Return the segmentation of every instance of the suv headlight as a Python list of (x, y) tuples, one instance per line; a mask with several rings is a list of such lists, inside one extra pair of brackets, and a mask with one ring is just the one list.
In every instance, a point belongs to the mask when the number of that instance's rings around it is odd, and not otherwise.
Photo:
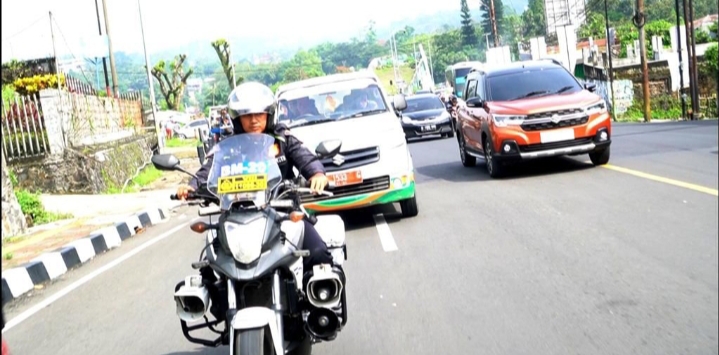
[(244, 264), (248, 264), (260, 257), (267, 221), (266, 216), (255, 220), (245, 225), (231, 222), (225, 222), (223, 227), (227, 246), (235, 259), (239, 262)]
[(505, 127), (509, 125), (521, 125), (526, 118), (526, 115), (493, 115), (493, 120), (496, 126)]
[(584, 112), (588, 115), (590, 115), (598, 113), (603, 113), (607, 112), (607, 106), (606, 104), (603, 100), (599, 102), (586, 107)]

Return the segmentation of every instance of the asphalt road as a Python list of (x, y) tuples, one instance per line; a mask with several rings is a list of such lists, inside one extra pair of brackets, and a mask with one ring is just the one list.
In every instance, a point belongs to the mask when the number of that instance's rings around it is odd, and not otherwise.
[[(489, 180), (482, 162), (470, 169), (462, 167), (454, 138), (411, 143), (417, 173), (420, 216), (399, 221), (391, 209), (358, 211), (344, 216), (349, 224), (347, 261), (349, 322), (336, 341), (316, 346), (315, 354), (718, 354), (718, 197), (707, 193), (605, 168), (593, 168), (581, 157), (539, 161), (514, 168), (508, 178)], [(188, 343), (182, 336), (172, 300), (173, 286), (192, 270), (189, 264), (198, 257), (203, 238), (183, 228), (100, 274), (3, 334), (15, 354), (155, 354), (159, 355), (226, 354), (229, 348), (207, 349)], [(713, 189), (718, 188), (717, 121), (638, 125), (615, 125), (611, 164)], [(5, 310), (8, 320), (177, 225), (196, 218), (192, 209), (134, 239), (23, 301)], [(373, 217), (377, 213), (384, 213), (398, 250), (385, 253)]]

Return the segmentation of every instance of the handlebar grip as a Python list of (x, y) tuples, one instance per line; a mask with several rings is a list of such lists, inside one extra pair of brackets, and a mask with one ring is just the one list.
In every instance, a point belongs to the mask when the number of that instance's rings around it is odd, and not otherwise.
[(173, 200), (179, 200), (179, 196), (178, 198), (177, 194), (172, 194), (171, 196), (170, 194), (170, 199)]

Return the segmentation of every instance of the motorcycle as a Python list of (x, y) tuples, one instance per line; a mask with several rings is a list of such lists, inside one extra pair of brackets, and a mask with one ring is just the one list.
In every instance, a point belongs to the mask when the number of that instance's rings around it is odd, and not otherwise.
[[(279, 151), (274, 137), (264, 134), (241, 134), (223, 139), (212, 148), (213, 162), (206, 185), (189, 194), (187, 200), (200, 205), (199, 216), (209, 216), (209, 223), (200, 220), (189, 227), (196, 233), (206, 233), (206, 245), (197, 262), (191, 264), (197, 270), (210, 266), (218, 281), (210, 283), (198, 274), (188, 276), (176, 286), (174, 298), (183, 333), (190, 342), (212, 347), (230, 345), (230, 354), (238, 355), (311, 353), (312, 344), (334, 340), (347, 322), (346, 281), (342, 266), (346, 253), (344, 221), (337, 215), (309, 216), (301, 205), (301, 197), (312, 193), (303, 179), (283, 180), (275, 157)], [(303, 258), (309, 256), (311, 252), (298, 248), (303, 244), (304, 228), (303, 218), (313, 223), (332, 255), (333, 264), (315, 265), (312, 270), (303, 270)], [(194, 176), (182, 168), (178, 159), (170, 154), (154, 155), (151, 162), (160, 170), (176, 170)], [(341, 141), (323, 141), (314, 152), (321, 158), (333, 157), (341, 149)], [(206, 328), (220, 336), (213, 340), (195, 337), (189, 333)], [(322, 191), (324, 195), (332, 196), (332, 192)], [(224, 329), (217, 329), (222, 322)]]

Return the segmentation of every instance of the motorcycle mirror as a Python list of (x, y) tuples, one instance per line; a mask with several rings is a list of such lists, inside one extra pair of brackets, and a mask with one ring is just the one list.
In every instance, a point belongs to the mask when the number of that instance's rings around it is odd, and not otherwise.
[(341, 148), (342, 144), (342, 140), (327, 140), (320, 143), (316, 148), (315, 152), (319, 158), (328, 158), (333, 157), (338, 154)]
[(154, 166), (159, 170), (170, 171), (177, 170), (180, 164), (180, 162), (178, 158), (171, 154), (160, 154), (158, 155), (154, 155), (151, 160)]

